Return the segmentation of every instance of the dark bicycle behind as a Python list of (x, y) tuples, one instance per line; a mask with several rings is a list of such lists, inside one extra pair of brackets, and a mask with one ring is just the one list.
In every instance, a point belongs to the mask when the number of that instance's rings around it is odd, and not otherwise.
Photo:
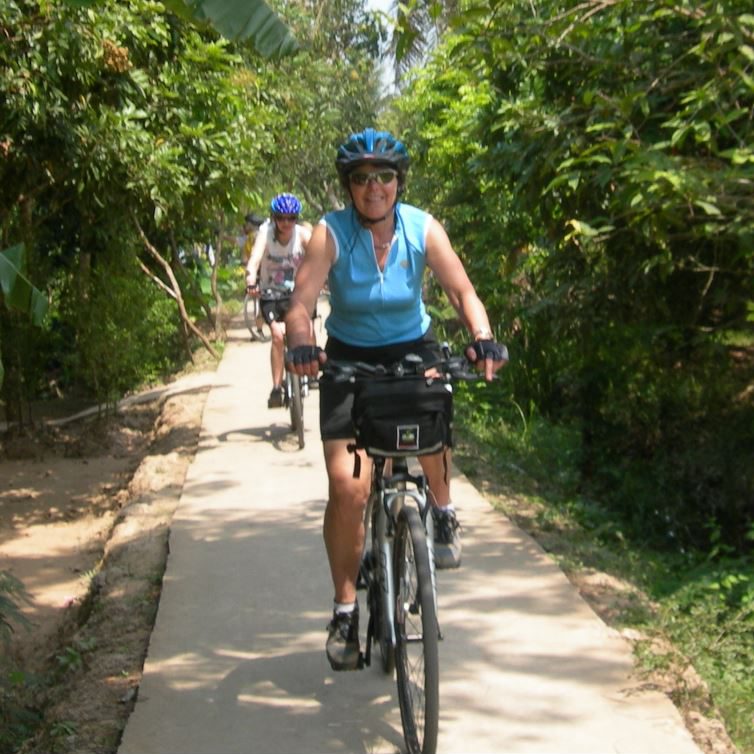
[[(290, 412), (292, 430), (297, 436), (299, 448), (303, 449), (305, 445), (304, 428), (303, 400), (308, 394), (308, 378), (299, 376), (286, 369), (285, 374), (283, 404)], [(276, 321), (283, 322), (288, 310), (293, 289), (287, 285), (282, 286), (268, 287), (259, 290), (259, 307), (264, 321), (269, 325)]]

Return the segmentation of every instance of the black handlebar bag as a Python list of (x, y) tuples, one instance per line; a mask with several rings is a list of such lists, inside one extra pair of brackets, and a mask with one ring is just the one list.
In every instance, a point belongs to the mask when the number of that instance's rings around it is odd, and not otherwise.
[(366, 380), (360, 384), (355, 394), (352, 415), (357, 447), (365, 449), (368, 455), (377, 455), (389, 457), (416, 456), (440, 452), (443, 448), (452, 446), (452, 427), (453, 411), (451, 386), (439, 379), (429, 380), (423, 377), (409, 378), (392, 378), (388, 377)]

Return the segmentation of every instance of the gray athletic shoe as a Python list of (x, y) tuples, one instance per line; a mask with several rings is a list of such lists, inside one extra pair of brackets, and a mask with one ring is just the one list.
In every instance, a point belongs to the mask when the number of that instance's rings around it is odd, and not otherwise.
[(437, 508), (433, 508), (432, 513), (434, 524), (434, 548), (435, 564), (438, 569), (445, 569), (458, 568), (461, 563), (461, 554), (462, 548), (459, 531), (460, 525), (456, 517), (455, 512)]
[(333, 670), (339, 671), (356, 670), (359, 666), (360, 651), (359, 636), (359, 610), (357, 604), (351, 613), (340, 613), (334, 612), (332, 619), (328, 625), (328, 636), (326, 644), (326, 651), (328, 659)]

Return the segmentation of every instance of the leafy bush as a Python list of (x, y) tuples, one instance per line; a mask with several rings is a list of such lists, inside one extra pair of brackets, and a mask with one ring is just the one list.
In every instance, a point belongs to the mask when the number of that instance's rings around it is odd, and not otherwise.
[(24, 626), (28, 625), (28, 621), (19, 609), (19, 601), (24, 601), (28, 599), (28, 595), (23, 584), (17, 578), (7, 571), (0, 571), (0, 640), (7, 641), (13, 630), (13, 624)]
[(138, 385), (152, 380), (168, 371), (178, 353), (176, 305), (145, 278), (108, 275), (101, 286), (96, 286), (87, 310), (78, 312), (82, 325), (77, 335), (77, 372), (94, 394), (104, 399), (118, 397)]
[(410, 197), (444, 219), (502, 339), (507, 340), (512, 360), (507, 370), (517, 403), (579, 432), (582, 490), (670, 547), (711, 547), (709, 517), (726, 542), (745, 554), (751, 545), (742, 535), (754, 523), (754, 468), (749, 461), (754, 443), (754, 358), (751, 302), (754, 298), (754, 206), (745, 195), (754, 177), (751, 69), (753, 17), (745, 0), (705, 1), (693, 5), (666, 0), (637, 3), (626, 0), (590, 7), (551, 0), (534, 5), (524, 0), (476, 3), (474, 13), (461, 16), (399, 102), (413, 154)]
[(144, 275), (130, 273), (116, 262), (109, 264), (104, 263), (91, 272), (90, 284), (83, 294), (71, 290), (65, 283), (53, 289), (51, 314), (46, 333), (43, 351), (46, 359), (46, 373), (55, 377), (61, 389), (67, 393), (91, 395), (104, 402), (120, 398), (125, 392), (167, 373), (181, 354), (176, 305)]

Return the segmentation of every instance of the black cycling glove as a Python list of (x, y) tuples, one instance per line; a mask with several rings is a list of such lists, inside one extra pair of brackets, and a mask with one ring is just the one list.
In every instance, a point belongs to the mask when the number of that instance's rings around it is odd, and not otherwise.
[(473, 349), (476, 356), (476, 363), (488, 359), (495, 361), (508, 361), (508, 352), (505, 345), (498, 343), (493, 340), (479, 340), (469, 344), (468, 348)]
[(298, 346), (288, 351), (286, 358), (287, 363), (297, 366), (308, 364), (313, 361), (319, 363), (319, 355), (322, 351), (321, 347), (309, 345)]

